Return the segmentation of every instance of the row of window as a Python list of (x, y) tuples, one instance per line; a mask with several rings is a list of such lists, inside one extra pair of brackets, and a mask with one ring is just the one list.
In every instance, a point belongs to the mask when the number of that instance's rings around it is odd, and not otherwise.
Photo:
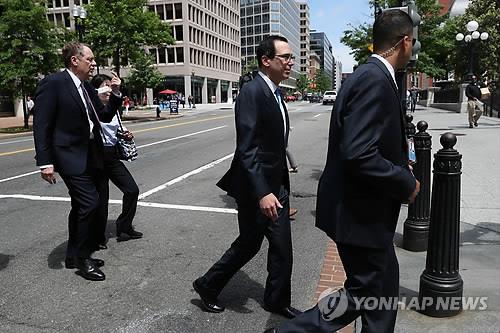
[(221, 35), (233, 41), (238, 42), (240, 37), (238, 30), (231, 27), (227, 24), (193, 6), (189, 6), (188, 17), (189, 20), (205, 28)]
[[(62, 8), (69, 7), (69, 0), (47, 0), (46, 4), (47, 8)], [(86, 5), (90, 3), (90, 0), (80, 0), (80, 5)]]
[(241, 0), (241, 6), (243, 6), (257, 4), (263, 3), (263, 4), (271, 2), (268, 0)]
[[(192, 1), (205, 8), (214, 12), (215, 14), (215, 5), (216, 1), (214, 0), (192, 0)], [(231, 8), (236, 11), (239, 9), (239, 1), (237, 0), (219, 0), (219, 2), (223, 2), (224, 3)]]
[(156, 64), (184, 64), (184, 51), (183, 47), (168, 47), (166, 48), (150, 49), (149, 52), (153, 57)]
[(268, 24), (264, 24), (262, 25), (257, 25), (244, 28), (241, 28), (241, 36), (250, 36), (255, 34), (268, 33), (270, 32), (270, 25)]
[(269, 4), (262, 4), (264, 5), (260, 5), (245, 7), (241, 6), (240, 11), (240, 17), (249, 16), (262, 13), (266, 13), (269, 12), (270, 7)]
[(149, 10), (156, 13), (162, 21), (163, 20), (173, 20), (182, 19), (182, 3), (174, 3), (172, 4), (167, 4), (153, 5), (149, 6)]
[(193, 64), (207, 67), (209, 68), (222, 70), (228, 72), (236, 73), (236, 74), (240, 73), (240, 63), (223, 57), (200, 50), (191, 48), (190, 51), (190, 60), (191, 64)]
[(194, 27), (189, 27), (189, 41), (200, 46), (205, 47), (212, 50), (220, 52), (233, 57), (239, 57), (239, 47), (226, 41), (219, 38), (207, 32), (201, 30)]
[(70, 14), (68, 13), (57, 13), (53, 14), (47, 14), (47, 18), (49, 22), (57, 26), (69, 28), (71, 27), (71, 21)]

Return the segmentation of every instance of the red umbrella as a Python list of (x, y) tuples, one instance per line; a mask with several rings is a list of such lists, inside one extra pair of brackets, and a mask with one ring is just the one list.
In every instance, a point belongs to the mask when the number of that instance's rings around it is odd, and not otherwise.
[(160, 91), (159, 94), (175, 94), (178, 92), (173, 90), (167, 89)]

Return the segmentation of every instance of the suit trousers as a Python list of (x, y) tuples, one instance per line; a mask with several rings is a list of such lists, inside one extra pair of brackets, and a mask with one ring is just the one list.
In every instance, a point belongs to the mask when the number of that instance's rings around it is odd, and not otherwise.
[(291, 279), (293, 259), (290, 222), (289, 217), (289, 196), (283, 185), (280, 190), (279, 200), (283, 208), (278, 211), (278, 219), (274, 222), (262, 214), (257, 204), (243, 201), (238, 201), (238, 222), (240, 234), (220, 259), (208, 271), (200, 280), (203, 286), (212, 293), (213, 297), (217, 297), (224, 287), (233, 276), (239, 270), (257, 254), (261, 247), (264, 237), (268, 239), (269, 245), (267, 263), (268, 276), (266, 282), (264, 298), (265, 306), (271, 308), (281, 308), (289, 306), (291, 301)]
[(468, 116), (469, 125), (471, 126), (477, 124), (477, 122), (481, 116), (482, 112), (480, 103), (477, 102), (473, 100), (469, 100), (467, 104)]
[(102, 164), (97, 141), (95, 140), (89, 140), (87, 159), (87, 167), (84, 173), (80, 175), (71, 175), (59, 174), (65, 183), (71, 198), (71, 208), (68, 219), (69, 236), (68, 240), (66, 256), (69, 257), (88, 258), (93, 251), (93, 246), (92, 231), (96, 224), (96, 216), (99, 206), (100, 194), (104, 189), (106, 184), (100, 168)]
[[(333, 304), (332, 309), (317, 305), (291, 320), (285, 322), (277, 329), (278, 333), (329, 333), (334, 332), (346, 326), (360, 316), (362, 321), (362, 333), (389, 333), (394, 332), (397, 312), (397, 298), (399, 294), (399, 267), (393, 244), (384, 249), (367, 248), (337, 243), (338, 250), (347, 277), (342, 290), (325, 297), (345, 295), (347, 302), (347, 307), (345, 311), (336, 313), (334, 317), (328, 317), (326, 311), (331, 312), (335, 311), (335, 306), (342, 302), (327, 302), (323, 299), (320, 304)], [(373, 308), (373, 303), (361, 303), (362, 297), (376, 298), (380, 302), (383, 296), (391, 305), (382, 309)]]
[(116, 228), (117, 232), (124, 231), (128, 231), (132, 229), (132, 222), (136, 213), (139, 191), (139, 189), (132, 175), (123, 163), (117, 157), (115, 147), (104, 146), (104, 168), (103, 173), (105, 185), (101, 194), (98, 216), (98, 222), (93, 233), (96, 244), (106, 244), (106, 230), (108, 215), (109, 187), (109, 179), (123, 193), (122, 204), (122, 211), (116, 221)]

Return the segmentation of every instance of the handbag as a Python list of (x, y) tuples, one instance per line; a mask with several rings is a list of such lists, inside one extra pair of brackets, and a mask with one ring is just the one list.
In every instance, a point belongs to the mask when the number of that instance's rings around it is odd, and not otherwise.
[(137, 159), (138, 154), (136, 145), (133, 139), (128, 139), (125, 135), (126, 131), (123, 128), (119, 114), (117, 114), (117, 118), (119, 123), (119, 127), (120, 127), (117, 131), (117, 142), (115, 146), (117, 155), (120, 160), (131, 161)]
[(489, 88), (485, 87), (484, 88), (480, 88), (481, 94), (481, 99), (485, 99), (489, 98), (490, 94), (490, 92)]

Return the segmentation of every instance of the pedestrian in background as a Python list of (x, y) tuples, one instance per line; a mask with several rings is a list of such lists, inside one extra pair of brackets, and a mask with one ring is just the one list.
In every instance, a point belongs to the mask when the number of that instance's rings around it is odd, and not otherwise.
[(128, 115), (130, 106), (130, 100), (128, 96), (125, 96), (123, 100), (123, 106), (125, 111), (124, 114), (127, 115)]
[(218, 295), (233, 276), (257, 254), (265, 237), (269, 242), (269, 247), (267, 268), (268, 273), (264, 295), (264, 309), (291, 318), (301, 312), (290, 306), (291, 299), (292, 248), (289, 212), (289, 179), (286, 156), (289, 127), (288, 113), (281, 97), (278, 86), (282, 80), (289, 78), (294, 58), (287, 40), (279, 36), (271, 36), (261, 41), (256, 51), (260, 71), (256, 77), (242, 88), (235, 105), (236, 139), (236, 149), (230, 169), (217, 184), (222, 189), (237, 200), (239, 235), (222, 257), (201, 277), (194, 281), (193, 286), (196, 292), (200, 295), (204, 309), (211, 312), (223, 312), (224, 308), (218, 301)]
[(27, 104), (28, 114), (31, 115), (33, 114), (34, 102), (31, 98), (31, 96), (27, 96)]
[(95, 90), (87, 81), (96, 67), (94, 55), (89, 46), (81, 43), (70, 43), (63, 48), (62, 53), (65, 70), (48, 76), (39, 83), (35, 97), (34, 128), (36, 163), (40, 168), (42, 178), (53, 185), (57, 181), (53, 172), (58, 172), (66, 185), (71, 199), (71, 209), (68, 220), (69, 235), (65, 263), (66, 269), (79, 268), (78, 273), (87, 280), (105, 281), (105, 274), (98, 268), (104, 265), (104, 261), (90, 258), (95, 248), (95, 240), (91, 237), (97, 225), (96, 215), (99, 205), (99, 194), (107, 184), (103, 175), (103, 146), (99, 119), (103, 121), (110, 121), (123, 103), (119, 89), (122, 82), (115, 75), (110, 82), (112, 93), (107, 105), (102, 104)]
[(468, 116), (469, 128), (473, 128), (474, 126), (478, 127), (478, 121), (482, 114), (482, 103), (480, 102), (481, 96), (481, 91), (476, 76), (472, 76), (472, 80), (467, 86), (465, 92), (466, 96), (468, 99), (467, 108), (468, 112)]
[[(326, 165), (319, 182), (316, 213), (316, 225), (335, 241), (346, 275), (344, 287), (321, 300), (318, 305), (275, 329), (270, 329), (265, 332), (301, 332), (328, 333), (335, 332), (361, 316), (363, 333), (390, 333), (394, 331), (397, 311), (395, 306), (389, 310), (368, 308), (372, 304), (366, 304), (361, 301), (363, 297), (392, 300), (399, 296), (399, 269), (393, 243), (394, 234), (402, 201), (413, 201), (419, 190), (419, 183), (411, 173), (408, 163), (408, 148), (404, 130), (403, 112), (395, 78), (395, 71), (405, 67), (412, 54), (413, 24), (408, 14), (400, 10), (388, 10), (377, 16), (373, 28), (374, 54), (367, 63), (357, 68), (353, 75), (344, 82), (338, 96), (331, 116), (329, 142)], [(346, 310), (335, 308), (340, 303), (347, 305)]]
[[(106, 229), (108, 217), (109, 185), (109, 179), (123, 193), (121, 214), (116, 220), (116, 233), (117, 241), (142, 238), (143, 234), (135, 230), (132, 223), (136, 213), (139, 189), (133, 177), (122, 161), (119, 160), (116, 149), (116, 145), (118, 141), (117, 133), (120, 128), (120, 121), (118, 112), (109, 123), (101, 123), (102, 133), (103, 133), (104, 155), (103, 161), (104, 165), (103, 176), (105, 177), (106, 185), (100, 195), (100, 206), (98, 216), (99, 221), (94, 238), (99, 249), (107, 249)], [(99, 98), (104, 105), (108, 105), (111, 92), (110, 84), (112, 78), (103, 74), (97, 74), (91, 81), (92, 86), (97, 89)], [(122, 126), (125, 138), (133, 139), (133, 134)]]

